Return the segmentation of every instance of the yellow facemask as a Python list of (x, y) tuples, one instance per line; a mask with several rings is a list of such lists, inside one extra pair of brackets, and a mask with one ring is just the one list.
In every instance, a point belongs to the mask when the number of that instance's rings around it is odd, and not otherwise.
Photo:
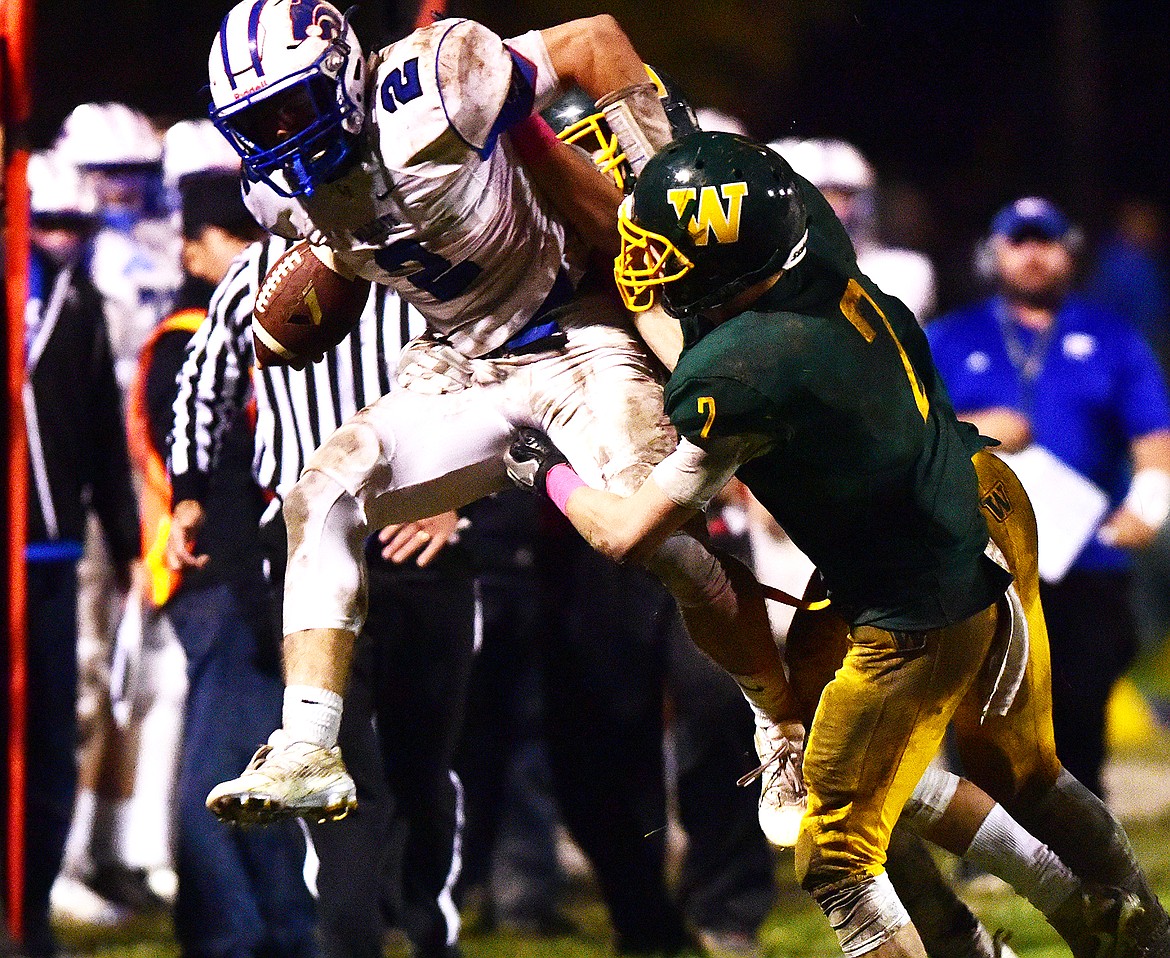
[[(584, 117), (566, 127), (557, 134), (558, 139), (570, 144), (576, 144), (580, 140), (591, 136), (598, 148), (590, 151), (595, 165), (601, 173), (611, 175), (619, 191), (625, 192), (625, 153), (619, 151), (616, 135), (611, 134), (607, 137), (604, 129), (601, 125), (604, 115), (601, 111)], [(645, 63), (644, 68), (649, 78), (654, 85), (660, 98), (665, 99), (667, 95), (666, 87), (655, 71)], [(587, 149), (590, 144), (586, 142), (581, 147)]]
[(646, 230), (634, 223), (630, 217), (633, 196), (622, 202), (618, 212), (618, 225), (622, 248), (615, 259), (614, 274), (616, 283), (626, 308), (632, 312), (642, 312), (651, 308), (655, 301), (655, 288), (679, 279), (693, 268), (693, 263), (666, 237)]
[(618, 189), (624, 191), (625, 178), (622, 165), (625, 160), (625, 154), (618, 152), (617, 137), (611, 133), (608, 137), (600, 124), (603, 115), (599, 112), (587, 116), (567, 126), (557, 134), (558, 139), (569, 144), (576, 144), (581, 140), (587, 140), (581, 147), (586, 149), (595, 144), (598, 148), (589, 150), (594, 163), (600, 172), (611, 175)]

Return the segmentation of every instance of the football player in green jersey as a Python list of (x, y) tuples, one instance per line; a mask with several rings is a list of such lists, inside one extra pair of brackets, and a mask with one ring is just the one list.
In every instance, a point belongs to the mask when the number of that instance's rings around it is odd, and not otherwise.
[[(833, 615), (850, 629), (845, 660), (821, 692), (803, 760), (808, 799), (797, 842), (797, 873), (831, 920), (846, 955), (925, 955), (921, 941), (883, 871), (890, 830), (952, 722), (967, 774), (1062, 858), (1082, 881), (1125, 888), (1134, 908), (1108, 954), (1170, 955), (1170, 922), (1140, 869), (1122, 829), (1099, 800), (1062, 769), (1054, 751), (1047, 635), (1039, 602), (1034, 515), (1020, 484), (972, 427), (957, 420), (913, 314), (860, 273), (849, 239), (822, 196), (768, 149), (731, 134), (695, 133), (663, 148), (644, 168), (618, 216), (623, 245), (614, 272), (627, 307), (636, 312), (659, 302), (681, 324), (686, 345), (665, 391), (666, 409), (681, 436), (679, 446), (629, 499), (587, 488), (539, 437), (523, 436), (513, 448), (513, 472), (544, 489), (594, 546), (617, 560), (645, 560), (736, 473), (818, 567)], [(1099, 954), (1078, 942), (1077, 954)]]

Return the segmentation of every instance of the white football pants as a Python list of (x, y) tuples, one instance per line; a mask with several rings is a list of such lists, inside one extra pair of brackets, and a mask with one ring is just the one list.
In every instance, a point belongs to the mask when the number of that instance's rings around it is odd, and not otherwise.
[(564, 347), (553, 352), (470, 360), (453, 354), (448, 347), (422, 348), (411, 363), (409, 350), (399, 373), (401, 386), (352, 417), (319, 448), (283, 504), (289, 537), (289, 559), (284, 597), (284, 634), (318, 627), (358, 632), (365, 617), (366, 593), (363, 547), (366, 536), (387, 524), (416, 520), (462, 506), (508, 486), (503, 457), (519, 426), (544, 430), (588, 485), (627, 495), (636, 490), (655, 464), (671, 452), (677, 438), (663, 410), (662, 389), (643, 348), (627, 325), (602, 325), (584, 318), (615, 310), (606, 301), (585, 301), (567, 308), (560, 322), (568, 337)]

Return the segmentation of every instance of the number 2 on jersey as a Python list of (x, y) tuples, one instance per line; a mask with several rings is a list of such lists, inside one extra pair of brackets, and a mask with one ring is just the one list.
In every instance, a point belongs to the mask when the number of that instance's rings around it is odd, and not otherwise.
[(862, 304), (868, 306), (885, 327), (895, 345), (911, 387), (918, 410), (925, 422), (929, 412), (929, 401), (908, 356), (885, 315), (856, 279), (850, 278), (839, 305), (842, 313), (869, 344), (876, 338), (876, 332), (870, 322), (862, 313)]
[(444, 257), (425, 248), (419, 241), (408, 238), (393, 242), (375, 253), (374, 260), (384, 271), (393, 272), (411, 264), (417, 264), (419, 268), (407, 275), (407, 280), (417, 288), (430, 294), (440, 301), (447, 301), (462, 295), (481, 273), (479, 265), (469, 260), (453, 263)]

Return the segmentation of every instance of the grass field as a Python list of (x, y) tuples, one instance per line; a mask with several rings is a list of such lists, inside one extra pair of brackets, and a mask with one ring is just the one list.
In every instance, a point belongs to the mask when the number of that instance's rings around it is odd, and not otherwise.
[[(608, 945), (609, 931), (604, 910), (587, 885), (580, 887), (565, 904), (565, 910), (579, 927), (577, 934), (556, 939), (538, 940), (513, 936), (476, 934), (473, 924), (462, 940), (466, 958), (601, 958), (612, 953)], [(791, 857), (783, 856), (777, 861), (781, 884), (780, 900), (760, 938), (766, 958), (826, 958), (840, 954), (822, 914), (793, 882)], [(1055, 958), (1069, 954), (1033, 908), (1004, 889), (983, 891), (963, 890), (963, 896), (991, 930), (1004, 929), (1011, 931), (1011, 945), (1022, 958)], [(146, 958), (178, 956), (167, 922), (125, 927), (116, 932), (86, 933), (81, 929), (64, 929), (69, 945), (75, 952), (108, 958)], [(1130, 835), (1163, 900), (1170, 901), (1170, 812), (1160, 816), (1129, 823)]]
[[(1138, 855), (1163, 901), (1170, 903), (1170, 732), (1147, 723), (1115, 738), (1115, 759), (1107, 775), (1116, 810), (1125, 822)], [(586, 879), (577, 885), (562, 903), (564, 912), (578, 928), (573, 935), (552, 939), (535, 939), (477, 932), (474, 916), (470, 916), (462, 941), (466, 958), (599, 958), (612, 954), (606, 913)], [(794, 882), (791, 855), (780, 854), (776, 863), (781, 886), (779, 902), (762, 932), (761, 943), (765, 958), (828, 958), (841, 954), (822, 914)], [(1065, 958), (1069, 953), (1035, 910), (1005, 888), (979, 884), (958, 889), (991, 931), (1008, 930), (1012, 948), (1023, 958)], [(64, 944), (76, 954), (115, 958), (171, 958), (178, 955), (168, 921), (156, 922), (102, 931), (80, 928), (61, 928)], [(1166, 682), (1170, 669), (1157, 672), (1159, 684)], [(406, 952), (390, 949), (387, 956), (405, 958)], [(1141, 682), (1148, 695), (1153, 681)]]

